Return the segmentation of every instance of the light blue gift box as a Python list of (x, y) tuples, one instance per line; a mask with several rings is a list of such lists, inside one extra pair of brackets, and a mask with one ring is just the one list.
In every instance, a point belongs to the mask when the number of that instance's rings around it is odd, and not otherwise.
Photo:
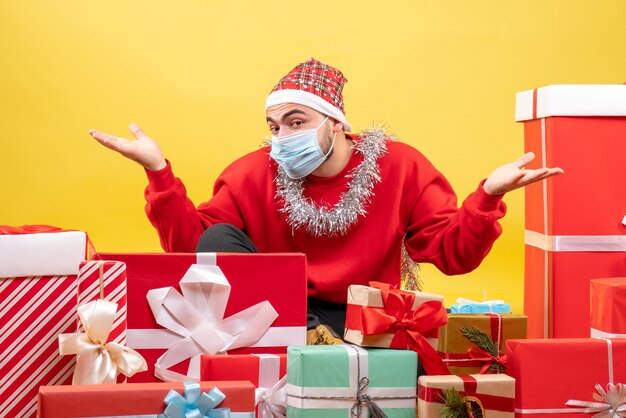
[(494, 300), (481, 302), (477, 302), (467, 299), (459, 298), (457, 300), (457, 304), (453, 304), (450, 309), (450, 313), (474, 314), (497, 313), (504, 313), (506, 314), (511, 313), (510, 305), (501, 300)]
[(287, 381), (287, 418), (365, 418), (370, 417), (367, 403), (369, 398), (391, 418), (414, 418), (416, 405), (417, 354), (410, 350), (371, 349), (345, 344), (328, 346), (297, 346), (288, 348)]

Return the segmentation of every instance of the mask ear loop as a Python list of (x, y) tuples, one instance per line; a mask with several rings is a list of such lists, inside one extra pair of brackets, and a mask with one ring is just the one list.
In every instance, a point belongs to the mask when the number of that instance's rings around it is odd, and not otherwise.
[(331, 146), (329, 150), (325, 155), (325, 160), (327, 160), (334, 147), (335, 141), (336, 136), (337, 132), (335, 132)]

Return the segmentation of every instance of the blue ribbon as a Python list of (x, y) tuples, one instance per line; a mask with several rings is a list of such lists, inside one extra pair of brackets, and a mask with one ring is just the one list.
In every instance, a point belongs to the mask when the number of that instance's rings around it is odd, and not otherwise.
[(194, 382), (184, 382), (184, 397), (174, 390), (170, 390), (164, 400), (167, 405), (163, 415), (167, 418), (230, 418), (231, 414), (229, 408), (216, 408), (217, 405), (223, 401), (226, 397), (218, 388), (211, 389), (208, 393), (202, 392), (198, 383)]

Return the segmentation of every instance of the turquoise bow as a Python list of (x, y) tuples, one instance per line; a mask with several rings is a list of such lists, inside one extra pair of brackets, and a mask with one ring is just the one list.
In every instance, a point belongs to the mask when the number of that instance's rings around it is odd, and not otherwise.
[(213, 388), (207, 393), (202, 393), (199, 384), (194, 382), (184, 382), (184, 397), (174, 390), (170, 390), (164, 401), (167, 405), (164, 414), (166, 418), (230, 418), (230, 408), (216, 408), (216, 406), (224, 400), (226, 396), (217, 388)]

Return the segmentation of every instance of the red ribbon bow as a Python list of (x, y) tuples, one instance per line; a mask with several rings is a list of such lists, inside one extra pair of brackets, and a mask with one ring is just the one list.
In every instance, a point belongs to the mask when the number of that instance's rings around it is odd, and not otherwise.
[(384, 308), (375, 308), (369, 307), (361, 311), (363, 328), (361, 332), (365, 335), (388, 333), (395, 334), (389, 348), (404, 349), (408, 348), (418, 353), (420, 362), (429, 375), (449, 375), (450, 373), (426, 337), (437, 337), (439, 327), (447, 324), (447, 314), (443, 305), (440, 301), (428, 301), (421, 304), (414, 310), (412, 310), (416, 295), (412, 292), (391, 288), (389, 284), (377, 282), (370, 282), (370, 286), (381, 290)]
[(488, 352), (478, 347), (473, 347), (467, 350), (467, 355), (473, 360), (480, 361), (483, 365), (478, 374), (484, 374), (493, 363), (497, 363), (503, 365), (501, 366), (506, 366), (506, 355), (501, 355), (493, 356)]

